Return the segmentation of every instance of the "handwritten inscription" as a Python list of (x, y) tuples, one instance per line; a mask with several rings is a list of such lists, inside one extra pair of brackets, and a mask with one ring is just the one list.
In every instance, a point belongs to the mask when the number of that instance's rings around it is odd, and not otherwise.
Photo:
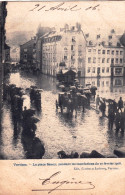
[[(51, 177), (46, 178), (42, 179), (44, 178), (39, 178), (39, 180), (43, 182), (41, 184), (43, 187), (42, 189), (35, 189), (31, 191), (48, 191), (48, 194), (54, 192), (52, 191), (60, 190), (91, 190), (95, 188), (94, 184), (90, 181), (88, 181), (86, 182), (81, 179), (80, 180), (75, 178), (68, 179), (64, 180), (58, 179), (60, 178), (56, 176), (60, 176), (61, 172), (62, 171), (59, 171), (55, 173), (50, 176)], [(45, 187), (43, 186), (48, 186), (47, 188), (43, 188)], [(71, 189), (69, 187), (73, 186), (73, 188)], [(74, 187), (77, 186), (77, 188)], [(48, 188), (49, 187), (49, 190)]]
[[(49, 7), (45, 5), (41, 6), (40, 4), (35, 4), (35, 6), (30, 10), (28, 11), (42, 11), (40, 10), (49, 11), (57, 11), (55, 10), (60, 11), (66, 11), (64, 12), (69, 11), (78, 11), (82, 9), (80, 6), (79, 8), (77, 4), (74, 4), (76, 5), (66, 7), (65, 4), (66, 6), (65, 2), (61, 2), (63, 3), (60, 3), (55, 6)], [(101, 5), (97, 4), (99, 5), (87, 7), (85, 10), (85, 11), (90, 10), (95, 10)]]

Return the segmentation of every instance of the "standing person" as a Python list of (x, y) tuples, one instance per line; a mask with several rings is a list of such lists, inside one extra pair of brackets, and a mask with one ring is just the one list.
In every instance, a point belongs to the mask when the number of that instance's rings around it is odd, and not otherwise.
[(121, 132), (124, 132), (125, 124), (125, 113), (123, 108), (121, 112), (120, 124)]
[(102, 112), (102, 116), (105, 116), (106, 106), (105, 100), (103, 100), (102, 102), (101, 100), (100, 111)]
[(121, 116), (120, 112), (122, 111), (119, 110), (116, 114), (115, 120), (116, 132), (118, 132), (121, 126)]
[(98, 94), (96, 100), (96, 109), (100, 108), (99, 107), (100, 98)]
[(112, 110), (109, 106), (108, 116), (109, 124), (108, 122), (109, 128), (109, 130), (112, 130), (114, 122), (115, 116), (115, 112), (114, 114), (113, 108)]
[(118, 108), (121, 110), (123, 107), (123, 101), (121, 96), (118, 102)]

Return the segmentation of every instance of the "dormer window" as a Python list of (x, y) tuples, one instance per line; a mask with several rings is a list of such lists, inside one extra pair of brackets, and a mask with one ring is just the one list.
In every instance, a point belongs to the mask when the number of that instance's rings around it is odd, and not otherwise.
[(89, 33), (85, 35), (87, 39), (89, 37)]
[(72, 42), (76, 42), (75, 37), (72, 37)]
[(112, 39), (112, 35), (109, 35), (109, 39)]
[(100, 33), (98, 36), (97, 34), (97, 39), (101, 38), (100, 37)]
[(102, 44), (103, 47), (105, 45), (105, 41), (103, 41)]
[(92, 41), (89, 41), (89, 45), (92, 45)]
[(115, 30), (113, 29), (112, 28), (111, 33), (115, 33)]
[(112, 46), (112, 42), (109, 42), (109, 46)]
[(118, 41), (117, 43), (117, 47), (120, 47), (121, 45)]

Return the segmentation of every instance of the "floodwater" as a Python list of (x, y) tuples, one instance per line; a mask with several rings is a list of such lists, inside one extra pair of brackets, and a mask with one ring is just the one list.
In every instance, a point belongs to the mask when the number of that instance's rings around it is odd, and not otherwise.
[[(73, 151), (80, 154), (83, 152), (91, 152), (92, 150), (96, 150), (104, 155), (112, 155), (114, 149), (125, 146), (125, 140), (124, 136), (119, 132), (116, 136), (115, 130), (109, 131), (108, 128), (108, 119), (105, 117), (102, 118), (94, 109), (86, 109), (84, 113), (79, 109), (76, 119), (75, 116), (69, 118), (65, 112), (61, 114), (60, 109), (57, 113), (56, 109), (55, 102), (58, 97), (58, 89), (56, 86), (56, 79), (45, 75), (33, 75), (30, 73), (26, 73), (18, 72), (16, 73), (12, 73), (7, 77), (7, 82), (11, 84), (16, 84), (17, 87), (22, 87), (25, 89), (32, 85), (36, 85), (39, 88), (44, 90), (41, 92), (42, 98), (42, 108), (41, 112), (36, 112), (36, 117), (40, 119), (40, 120), (37, 124), (36, 136), (44, 143), (45, 148), (45, 152), (44, 159), (53, 158), (58, 158), (57, 152), (62, 150), (69, 154)], [(0, 136), (0, 140), (1, 152), (6, 159), (24, 159), (26, 158), (24, 149), (21, 140), (21, 126), (19, 126), (18, 131), (15, 133), (12, 121), (12, 118), (10, 110), (10, 105), (6, 102), (4, 102), (3, 110), (2, 129)], [(90, 79), (80, 79), (81, 84), (85, 85), (88, 83), (90, 83), (97, 86), (98, 88), (97, 92), (101, 97), (119, 99), (120, 95), (125, 100), (125, 82), (123, 78), (119, 78), (117, 77), (112, 80), (109, 78), (102, 78), (98, 79), (94, 78)], [(22, 106), (27, 106), (27, 108), (30, 108), (30, 103), (29, 94), (27, 93), (24, 97), (24, 105)]]

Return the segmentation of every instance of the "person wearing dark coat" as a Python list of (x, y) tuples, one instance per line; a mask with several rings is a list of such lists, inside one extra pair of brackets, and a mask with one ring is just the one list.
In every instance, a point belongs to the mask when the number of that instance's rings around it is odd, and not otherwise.
[(121, 118), (120, 109), (116, 114), (115, 120), (116, 132), (118, 132), (121, 127)]
[(123, 101), (121, 96), (118, 102), (118, 108), (121, 110), (123, 107)]
[(108, 118), (109, 122), (108, 120), (109, 124), (108, 122), (109, 128), (109, 130), (112, 130), (115, 118), (115, 114), (113, 110), (114, 109), (109, 109)]

